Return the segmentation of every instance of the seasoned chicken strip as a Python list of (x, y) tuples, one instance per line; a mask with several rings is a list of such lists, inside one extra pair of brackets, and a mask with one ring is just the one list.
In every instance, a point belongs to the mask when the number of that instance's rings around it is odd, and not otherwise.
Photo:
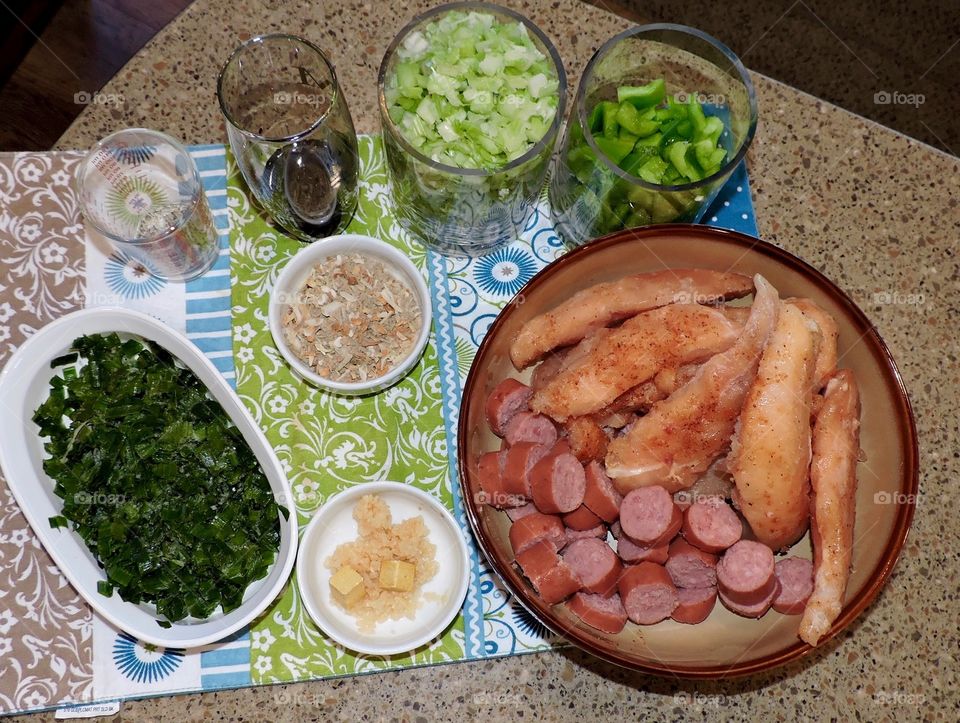
[(699, 361), (728, 348), (736, 341), (742, 326), (717, 309), (696, 304), (671, 304), (633, 317), (616, 329), (611, 330), (573, 363), (563, 369), (541, 389), (535, 392), (530, 403), (532, 409), (562, 422), (571, 417), (577, 417), (598, 412), (636, 385), (652, 378), (661, 370)]
[(813, 393), (819, 392), (836, 370), (838, 361), (838, 342), (839, 330), (835, 319), (812, 300), (805, 298), (790, 298), (785, 302), (800, 309), (807, 317), (815, 322), (821, 334), (821, 342), (817, 356), (815, 369), (813, 377)]
[(806, 531), (809, 520), (809, 467), (811, 455), (810, 424), (812, 396), (810, 392), (821, 334), (815, 324), (794, 305), (782, 304), (775, 328), (760, 360), (756, 378), (747, 393), (726, 464), (735, 481), (734, 500), (759, 541), (776, 551), (790, 546)]
[(814, 567), (814, 589), (800, 621), (799, 636), (807, 643), (815, 646), (828, 631), (841, 612), (851, 565), (855, 519), (856, 467), (859, 453), (860, 399), (856, 381), (852, 370), (841, 369), (827, 382), (824, 401), (813, 428), (811, 478), (813, 490), (810, 525)]
[(555, 348), (576, 343), (593, 331), (642, 312), (672, 303), (682, 302), (719, 301), (747, 296), (753, 289), (750, 278), (739, 274), (697, 269), (674, 269), (628, 276), (618, 280), (595, 285), (579, 292), (555, 308), (532, 319), (525, 324), (511, 346), (510, 355), (515, 367), (522, 370)]
[(732, 347), (712, 357), (701, 365), (693, 379), (666, 399), (655, 404), (649, 413), (636, 422), (627, 434), (612, 441), (606, 457), (607, 471), (622, 494), (640, 486), (661, 485), (672, 492), (689, 487), (727, 448), (745, 397), (756, 374), (759, 358), (776, 323), (780, 305), (777, 290), (758, 274), (754, 279), (757, 291), (750, 315), (742, 333)]

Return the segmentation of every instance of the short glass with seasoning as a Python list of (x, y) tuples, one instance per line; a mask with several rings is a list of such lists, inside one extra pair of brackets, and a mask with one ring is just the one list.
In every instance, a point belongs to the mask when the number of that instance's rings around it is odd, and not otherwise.
[(219, 104), (226, 123), (229, 142), (243, 176), (252, 193), (277, 224), (296, 239), (309, 242), (338, 233), (347, 226), (357, 207), (358, 147), (353, 123), (332, 64), (315, 44), (292, 35), (277, 34), (254, 37), (234, 51), (219, 74), (217, 88)]
[(133, 263), (128, 267), (136, 274), (150, 274), (172, 280), (188, 280), (203, 274), (217, 260), (219, 238), (196, 165), (183, 145), (168, 135), (147, 129), (133, 128), (113, 133), (97, 143), (78, 167), (76, 179), (80, 205), (89, 235), (115, 247)]

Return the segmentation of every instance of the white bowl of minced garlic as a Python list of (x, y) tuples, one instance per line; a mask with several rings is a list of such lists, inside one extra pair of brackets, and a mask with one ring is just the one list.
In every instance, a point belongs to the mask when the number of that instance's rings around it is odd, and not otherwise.
[(445, 632), (459, 613), (467, 590), (471, 567), (463, 533), (448, 510), (432, 495), (411, 485), (392, 482), (364, 482), (353, 486), (329, 499), (306, 526), (301, 542), (296, 571), (301, 598), (310, 617), (327, 636), (349, 650), (372, 655), (391, 655), (409, 652), (427, 644)]

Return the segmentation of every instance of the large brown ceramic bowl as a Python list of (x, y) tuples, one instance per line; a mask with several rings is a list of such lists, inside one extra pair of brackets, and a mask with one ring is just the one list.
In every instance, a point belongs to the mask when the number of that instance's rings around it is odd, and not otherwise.
[[(865, 609), (886, 582), (898, 558), (914, 513), (918, 481), (916, 430), (910, 405), (898, 370), (886, 346), (863, 313), (838, 287), (809, 265), (781, 249), (743, 234), (697, 226), (678, 225), (629, 230), (600, 239), (569, 253), (539, 273), (522, 289), (522, 303), (511, 303), (501, 312), (478, 351), (465, 387), (459, 425), (459, 476), (470, 522), (481, 549), (511, 592), (544, 623), (579, 647), (613, 663), (650, 673), (696, 678), (720, 678), (756, 673), (800, 658), (813, 649), (796, 637), (800, 618), (771, 612), (756, 621), (734, 615), (718, 604), (708, 619), (695, 627), (669, 621), (642, 627), (629, 623), (621, 633), (611, 636), (584, 625), (562, 605), (552, 607), (543, 603), (515, 567), (508, 535), (510, 521), (504, 513), (476, 502), (479, 489), (474, 467), (480, 454), (500, 447), (484, 420), (483, 404), (491, 389), (506, 376), (528, 379), (530, 373), (518, 374), (509, 360), (508, 347), (525, 321), (563, 301), (578, 290), (628, 274), (674, 267), (697, 267), (751, 274), (762, 273), (783, 295), (809, 297), (829, 311), (839, 323), (840, 365), (855, 370), (863, 401), (861, 441), (864, 461), (859, 465), (854, 562), (844, 608), (824, 642), (851, 623)], [(794, 547), (793, 554), (811, 555), (807, 536)]]

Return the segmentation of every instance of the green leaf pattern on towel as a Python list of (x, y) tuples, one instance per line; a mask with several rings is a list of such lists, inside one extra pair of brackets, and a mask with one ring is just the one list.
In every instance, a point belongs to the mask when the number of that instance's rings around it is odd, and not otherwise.
[[(229, 202), (232, 230), (233, 317), (237, 391), (271, 442), (289, 477), (303, 527), (326, 497), (363, 481), (392, 480), (411, 484), (434, 494), (452, 508), (445, 433), (441, 413), (441, 384), (436, 349), (432, 339), (418, 366), (401, 382), (382, 394), (360, 398), (340, 397), (315, 389), (294, 377), (273, 344), (268, 325), (268, 296), (281, 267), (302, 245), (268, 224), (262, 212), (247, 199), (233, 159), (229, 157)], [(386, 658), (356, 655), (335, 645), (315, 626), (303, 608), (293, 578), (278, 601), (251, 627), (251, 671), (254, 684), (290, 681), (457, 660), (463, 658), (463, 621), (459, 617), (441, 638), (411, 654)], [(347, 231), (378, 237), (404, 250), (425, 273), (426, 250), (404, 234), (390, 212), (386, 171), (379, 138), (360, 137), (360, 198), (357, 212)]]

